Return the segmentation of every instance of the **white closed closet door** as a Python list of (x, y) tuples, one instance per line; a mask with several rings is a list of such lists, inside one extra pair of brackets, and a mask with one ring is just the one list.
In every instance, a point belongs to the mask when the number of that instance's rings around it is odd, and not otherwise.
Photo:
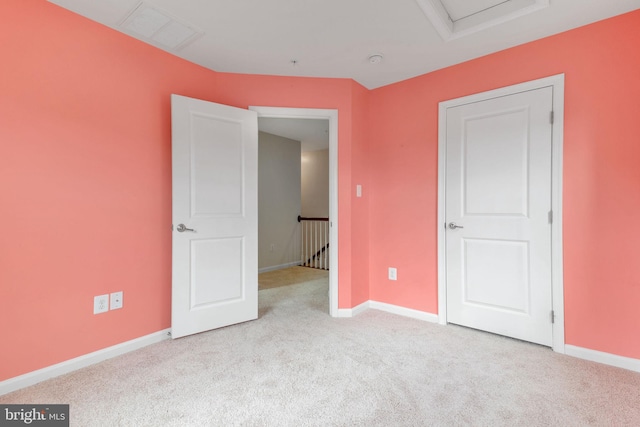
[(552, 345), (551, 223), (552, 131), (551, 119), (553, 87), (536, 89), (453, 107), (446, 109), (446, 280), (447, 322), (458, 324), (548, 346)]

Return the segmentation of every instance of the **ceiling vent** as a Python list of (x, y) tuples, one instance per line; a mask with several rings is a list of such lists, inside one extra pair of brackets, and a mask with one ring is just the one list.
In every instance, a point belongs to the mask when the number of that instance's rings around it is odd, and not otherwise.
[(136, 7), (121, 23), (120, 27), (127, 32), (143, 40), (160, 47), (174, 51), (178, 51), (197, 38), (204, 33), (193, 26), (179, 21), (165, 12), (160, 10), (141, 1)]
[(549, 0), (476, 0), (472, 2), (467, 0), (416, 0), (425, 14), (445, 41), (453, 40), (491, 27), (539, 10), (549, 6)]

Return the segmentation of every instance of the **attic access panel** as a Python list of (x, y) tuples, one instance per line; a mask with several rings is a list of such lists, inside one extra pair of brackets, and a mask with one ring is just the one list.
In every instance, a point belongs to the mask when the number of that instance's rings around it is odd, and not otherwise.
[(120, 24), (120, 28), (126, 32), (136, 35), (139, 38), (151, 44), (173, 51), (178, 51), (202, 35), (202, 31), (198, 29), (193, 25), (180, 21), (169, 14), (144, 2), (140, 2), (136, 6)]
[(427, 17), (432, 23), (442, 38), (447, 41), (459, 38), (534, 12), (549, 6), (549, 0), (478, 0), (471, 2), (467, 0), (416, 0)]

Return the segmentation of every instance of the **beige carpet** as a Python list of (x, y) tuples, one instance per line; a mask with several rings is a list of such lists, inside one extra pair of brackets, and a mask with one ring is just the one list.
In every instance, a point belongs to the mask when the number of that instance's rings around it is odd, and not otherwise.
[(329, 270), (324, 270), (298, 266), (289, 268), (271, 271), (259, 274), (258, 280), (259, 286), (259, 290), (276, 288), (277, 287), (286, 286), (303, 283), (309, 281), (321, 279), (328, 280), (329, 274)]
[(371, 310), (351, 319), (335, 319), (328, 316), (327, 280), (318, 280), (260, 291), (260, 319), (250, 322), (173, 341), (166, 341), (1, 397), (0, 403), (70, 403), (72, 426), (474, 426), (640, 426), (640, 374), (556, 354), (546, 348), (459, 327), (437, 325)]

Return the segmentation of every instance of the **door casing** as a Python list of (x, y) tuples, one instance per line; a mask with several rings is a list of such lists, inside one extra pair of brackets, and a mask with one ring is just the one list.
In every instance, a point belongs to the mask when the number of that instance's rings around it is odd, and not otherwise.
[(564, 325), (563, 259), (562, 254), (562, 166), (563, 144), (564, 106), (564, 73), (553, 76), (454, 99), (439, 103), (438, 132), (438, 221), (437, 225), (438, 253), (438, 320), (440, 324), (447, 324), (447, 310), (446, 241), (445, 225), (446, 217), (446, 125), (448, 108), (541, 88), (546, 87), (553, 87), (553, 92), (552, 163), (552, 174), (551, 203), (553, 215), (553, 220), (551, 225), (552, 305), (555, 319), (552, 326), (553, 334), (553, 350), (560, 353), (565, 353)]
[(262, 106), (250, 106), (249, 109), (258, 113), (258, 118), (316, 119), (329, 120), (329, 204), (330, 232), (329, 243), (330, 247), (329, 292), (329, 314), (333, 317), (337, 317), (338, 311), (338, 209), (338, 109), (289, 108)]

